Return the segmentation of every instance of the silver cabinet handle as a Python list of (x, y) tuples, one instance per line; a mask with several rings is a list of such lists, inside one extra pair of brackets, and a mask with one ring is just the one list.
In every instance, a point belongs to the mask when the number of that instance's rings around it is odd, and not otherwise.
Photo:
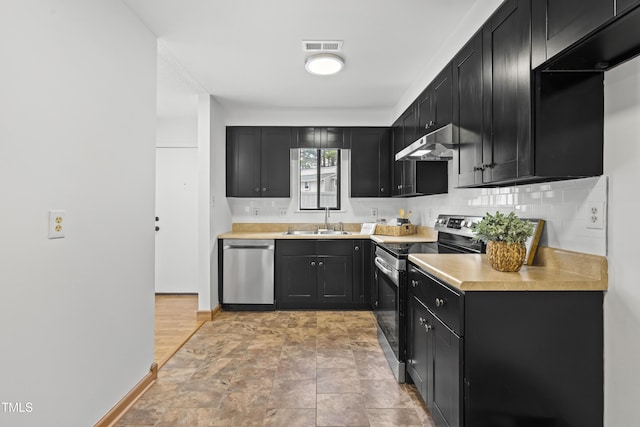
[(426, 323), (426, 319), (425, 319), (421, 317), (420, 316), (419, 321), (420, 325), (424, 325)]
[(437, 307), (441, 307), (444, 306), (445, 302), (445, 299), (435, 298), (435, 303)]
[(318, 264), (319, 266), (323, 266), (324, 264), (321, 260)]
[(354, 249), (355, 251), (359, 251), (360, 247), (359, 249), (359, 246), (355, 246)]
[(314, 261), (313, 261), (309, 264), (313, 267), (317, 266), (316, 265), (316, 262)]
[(264, 186), (262, 189), (263, 192), (266, 192), (267, 190), (266, 186), (265, 188)]
[(423, 325), (425, 326), (425, 331), (428, 333), (432, 328), (432, 326), (428, 324)]
[(260, 192), (260, 188), (258, 187), (256, 187), (254, 191), (256, 192)]
[(380, 192), (384, 192), (384, 187), (381, 187), (380, 190)]
[(412, 278), (411, 283), (413, 288), (418, 287), (416, 286), (420, 283), (417, 280), (413, 279)]

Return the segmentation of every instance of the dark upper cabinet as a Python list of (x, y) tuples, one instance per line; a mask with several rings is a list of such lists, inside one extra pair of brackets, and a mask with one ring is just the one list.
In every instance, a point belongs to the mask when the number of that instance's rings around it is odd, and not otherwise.
[(348, 140), (346, 136), (348, 133), (347, 129), (335, 127), (302, 127), (295, 130), (296, 137), (294, 146), (298, 148), (336, 148), (338, 149), (347, 148), (348, 144)]
[(416, 103), (414, 102), (405, 112), (401, 117), (401, 125), (403, 129), (403, 144), (402, 148), (406, 147), (412, 143), (417, 139), (417, 125), (418, 127), (417, 116)]
[[(536, 67), (546, 60), (553, 57), (582, 38), (608, 20), (613, 17), (614, 7), (614, 0), (533, 0), (532, 7), (533, 25), (532, 29), (536, 46), (533, 53), (533, 67)], [(621, 0), (630, 4), (632, 0)]]
[(507, 0), (492, 16), (483, 28), (483, 140), (482, 171), (484, 183), (497, 182), (532, 175), (531, 90), (530, 46), (530, 0)]
[(261, 193), (262, 197), (290, 197), (290, 161), (291, 131), (289, 128), (268, 128), (262, 128), (261, 155)]
[(478, 32), (472, 38), (460, 51), (454, 58), (452, 64), (453, 110), (453, 141), (458, 150), (458, 186), (464, 187), (482, 183), (483, 123), (483, 77), (482, 32)]
[(399, 119), (392, 128), (392, 145), (393, 149), (391, 154), (392, 158), (392, 196), (402, 196), (402, 189), (405, 163), (409, 163), (411, 162), (399, 161), (395, 161), (395, 154), (403, 148), (404, 148), (403, 129)]
[(351, 197), (391, 197), (391, 140), (389, 128), (352, 128), (350, 132), (351, 164), (350, 171)]
[(290, 162), (291, 128), (231, 127), (227, 127), (226, 156), (226, 197), (290, 197)]
[(227, 127), (226, 152), (226, 193), (227, 197), (260, 197), (261, 193), (260, 180), (260, 158), (261, 132), (260, 128), (250, 127), (239, 127), (235, 128)]
[(458, 187), (511, 185), (515, 183), (536, 182), (602, 175), (603, 123), (603, 72), (571, 72), (531, 71), (531, 0), (506, 0), (482, 27), (480, 45), (477, 34), (454, 58), (453, 76), (454, 104), (454, 141), (459, 149), (458, 164)]
[(427, 87), (419, 97), (416, 104), (416, 114), (417, 118), (416, 135), (416, 139), (427, 133), (434, 131), (452, 122), (453, 107), (452, 82), (452, 66), (450, 62)]

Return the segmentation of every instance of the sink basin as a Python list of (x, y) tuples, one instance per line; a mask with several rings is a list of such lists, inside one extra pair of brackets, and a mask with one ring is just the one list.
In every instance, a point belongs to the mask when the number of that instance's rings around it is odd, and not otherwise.
[(345, 231), (327, 230), (323, 230), (321, 231), (320, 231), (316, 234), (323, 235), (347, 235), (352, 233)]
[(290, 230), (283, 233), (285, 235), (314, 235), (319, 234), (315, 231), (309, 230)]
[(321, 230), (317, 231), (313, 230), (290, 230), (283, 233), (285, 235), (348, 235), (352, 233), (346, 231), (328, 230)]

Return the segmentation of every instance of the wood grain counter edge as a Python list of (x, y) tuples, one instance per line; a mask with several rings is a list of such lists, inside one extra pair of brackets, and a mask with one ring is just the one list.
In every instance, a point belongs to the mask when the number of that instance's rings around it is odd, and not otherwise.
[(471, 254), (440, 254), (436, 255), (418, 254), (410, 255), (409, 260), (422, 269), (450, 285), (463, 291), (605, 291), (608, 287), (608, 266), (606, 257), (540, 246), (533, 266), (523, 266), (519, 272), (506, 273), (494, 270), (489, 264), (485, 255)]

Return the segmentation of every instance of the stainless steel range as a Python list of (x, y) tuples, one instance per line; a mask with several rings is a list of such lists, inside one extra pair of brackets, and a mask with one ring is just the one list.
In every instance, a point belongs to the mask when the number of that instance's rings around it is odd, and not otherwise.
[(474, 235), (471, 229), (474, 224), (483, 219), (479, 216), (445, 215), (439, 215), (434, 227), (438, 232), (437, 242), (426, 242), (376, 243), (374, 276), (377, 290), (377, 298), (375, 298), (373, 310), (377, 320), (378, 330), (378, 338), (388, 361), (398, 382), (405, 382), (406, 329), (407, 261), (409, 254), (424, 253), (436, 254), (441, 253), (484, 253), (484, 245), (480, 242), (473, 242)]

